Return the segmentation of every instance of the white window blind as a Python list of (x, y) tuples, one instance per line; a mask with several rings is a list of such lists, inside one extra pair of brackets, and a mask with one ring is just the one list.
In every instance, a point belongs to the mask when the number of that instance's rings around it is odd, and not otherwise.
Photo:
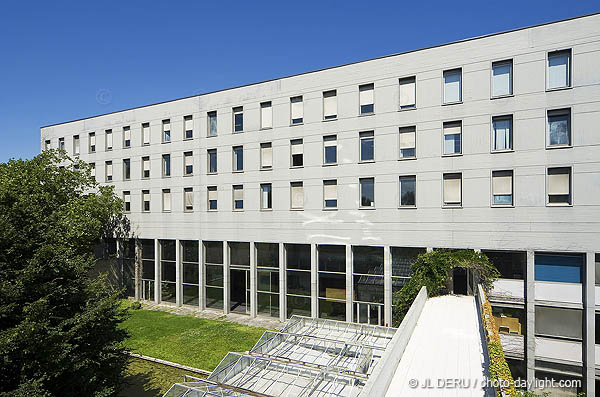
[(548, 88), (550, 89), (570, 86), (570, 61), (571, 55), (570, 51), (558, 51), (548, 54), (548, 65), (547, 72)]
[(212, 188), (208, 190), (208, 201), (217, 200), (217, 192), (216, 188)]
[(144, 158), (142, 161), (143, 165), (143, 171), (150, 171), (150, 160), (148, 158)]
[(272, 106), (271, 102), (263, 102), (265, 103), (261, 103), (261, 128), (265, 129), (266, 128), (272, 128), (273, 124), (272, 117)]
[(163, 190), (163, 210), (166, 211), (171, 211), (171, 194), (170, 190)]
[(448, 135), (459, 134), (461, 133), (461, 123), (459, 122), (453, 122), (451, 123), (445, 123), (444, 126), (444, 135)]
[(497, 96), (509, 95), (512, 94), (512, 61), (503, 61), (503, 62), (492, 63), (492, 96), (496, 97)]
[(415, 128), (413, 127), (407, 127), (405, 128), (401, 128), (400, 131), (400, 149), (407, 149), (414, 148), (416, 145)]
[(189, 210), (193, 208), (193, 190), (190, 188), (186, 188), (184, 191), (184, 205), (187, 210)]
[(298, 209), (303, 208), (304, 202), (304, 198), (303, 183), (301, 182), (291, 183), (291, 207), (294, 209)]
[(265, 144), (261, 144), (261, 168), (272, 168), (273, 162), (272, 150), (272, 146), (271, 143), (263, 143)]
[(297, 123), (301, 123), (303, 120), (303, 97), (301, 96), (297, 96), (299, 97), (295, 97), (291, 98), (291, 114), (292, 124)]
[(89, 135), (90, 142), (90, 146), (95, 146), (96, 144), (96, 138), (95, 134), (93, 135)]
[(448, 103), (459, 102), (462, 100), (461, 93), (461, 69), (455, 69), (455, 70), (444, 71), (444, 103)]
[(408, 108), (416, 106), (416, 86), (415, 77), (411, 77), (409, 78), (405, 78), (400, 80), (399, 85), (400, 83), (400, 108)]
[(74, 154), (79, 154), (80, 152), (80, 141), (79, 136), (75, 136), (74, 139)]
[(448, 175), (444, 177), (444, 204), (461, 204), (461, 177), (454, 175)]
[(368, 85), (363, 85), (359, 87), (359, 102), (361, 109), (361, 113), (368, 113), (373, 112), (374, 96), (374, 84), (366, 84)]
[(242, 200), (243, 200), (243, 188), (239, 187), (234, 187), (233, 192), (233, 197), (235, 201)]
[(512, 174), (506, 173), (498, 173), (498, 175), (494, 175), (492, 179), (492, 185), (493, 195), (512, 195)]
[(193, 121), (191, 117), (186, 117), (184, 122), (185, 126), (184, 125), (185, 131), (189, 131), (193, 130)]
[(301, 140), (293, 140), (291, 144), (291, 153), (292, 155), (303, 154), (303, 141)]
[(94, 177), (96, 176), (96, 172), (95, 163), (90, 163), (91, 171), (91, 176)]
[(149, 202), (150, 200), (150, 193), (147, 191), (143, 191), (142, 196), (144, 202)]
[(323, 99), (324, 119), (332, 119), (337, 117), (337, 98), (336, 91), (334, 90), (332, 91), (328, 91), (323, 93)]
[(328, 182), (324, 184), (324, 200), (337, 200), (337, 184), (335, 183), (330, 183)]
[(325, 136), (324, 139), (324, 146), (327, 147), (336, 146), (337, 144), (337, 137), (336, 135), (332, 135), (330, 136)]
[(508, 117), (500, 117), (492, 119), (494, 137), (493, 138), (493, 150), (508, 150), (512, 149), (512, 118)]
[(126, 203), (130, 203), (131, 201), (131, 197), (129, 193), (124, 193), (124, 202)]
[(560, 172), (553, 172), (548, 174), (548, 195), (570, 195), (570, 173), (568, 172), (558, 171)]
[(108, 177), (112, 177), (113, 173), (113, 167), (112, 162), (108, 162), (107, 164), (106, 162), (106, 176)]
[(184, 163), (186, 167), (189, 166), (193, 166), (193, 155), (191, 154), (186, 154), (185, 156)]
[(170, 120), (164, 120), (163, 123), (163, 131), (170, 131)]
[(143, 124), (142, 128), (143, 142), (144, 145), (150, 144), (150, 128), (149, 124)]
[(124, 140), (129, 141), (131, 140), (131, 131), (129, 127), (125, 127), (123, 131), (124, 136)]
[(107, 130), (106, 133), (106, 149), (109, 150), (113, 148), (113, 137), (112, 130)]

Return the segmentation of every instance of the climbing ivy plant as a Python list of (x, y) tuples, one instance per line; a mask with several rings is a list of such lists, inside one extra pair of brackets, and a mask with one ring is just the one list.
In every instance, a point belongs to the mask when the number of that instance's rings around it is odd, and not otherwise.
[(399, 326), (422, 286), (427, 286), (428, 296), (437, 296), (446, 292), (451, 271), (455, 268), (466, 268), (473, 272), (485, 290), (489, 290), (493, 281), (499, 276), (498, 271), (485, 254), (471, 250), (451, 250), (439, 249), (419, 255), (412, 266), (413, 274), (411, 278), (402, 288), (393, 294), (393, 324)]

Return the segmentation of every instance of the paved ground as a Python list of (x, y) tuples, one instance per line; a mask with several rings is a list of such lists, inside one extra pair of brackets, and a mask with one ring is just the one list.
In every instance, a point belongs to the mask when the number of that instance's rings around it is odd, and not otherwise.
[(168, 304), (142, 303), (143, 309), (163, 311), (175, 314), (188, 315), (194, 315), (195, 317), (238, 323), (246, 325), (259, 327), (276, 330), (280, 330), (284, 324), (277, 319), (273, 318), (258, 316), (255, 318), (251, 318), (250, 316), (237, 313), (232, 313), (225, 315), (220, 311), (208, 309), (201, 311), (196, 310), (190, 307), (178, 307)]
[[(405, 351), (395, 373), (386, 396), (482, 396), (486, 395), (481, 387), (486, 365), (483, 349), (477, 310), (474, 297), (447, 295), (428, 299)], [(429, 387), (425, 386), (429, 381)]]

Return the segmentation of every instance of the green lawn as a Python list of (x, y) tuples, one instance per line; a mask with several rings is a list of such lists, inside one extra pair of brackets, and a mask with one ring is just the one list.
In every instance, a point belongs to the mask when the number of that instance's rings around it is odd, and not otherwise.
[(136, 353), (202, 369), (212, 371), (229, 351), (238, 352), (247, 351), (255, 344), (266, 329), (222, 321), (203, 319), (190, 316), (179, 315), (156, 311), (140, 309), (130, 311), (130, 317), (121, 325), (130, 332), (130, 337), (124, 345)]
[(190, 375), (195, 377), (202, 378), (203, 376), (198, 374), (182, 370), (168, 366), (135, 358), (131, 358), (123, 376), (123, 387), (118, 396), (127, 397), (151, 397), (162, 396), (174, 383), (183, 382), (185, 375)]

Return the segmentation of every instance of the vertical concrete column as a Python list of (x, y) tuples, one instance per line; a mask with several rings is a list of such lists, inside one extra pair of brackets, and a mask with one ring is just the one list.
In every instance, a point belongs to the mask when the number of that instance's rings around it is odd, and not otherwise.
[(317, 245), (313, 243), (311, 245), (311, 316), (316, 318), (318, 315), (318, 264), (317, 259), (318, 261)]
[(205, 269), (204, 262), (205, 264), (204, 248), (202, 240), (199, 240), (198, 251), (198, 262), (199, 267), (198, 272), (199, 281), (198, 279), (199, 287), (199, 310), (201, 311), (205, 309), (205, 290), (204, 286), (205, 274)]
[(154, 287), (155, 303), (160, 303), (161, 295), (161, 277), (160, 254), (161, 253), (160, 246), (160, 239), (154, 239), (155, 258), (155, 285)]
[(392, 320), (392, 268), (391, 247), (386, 245), (384, 248), (384, 322), (386, 326), (391, 326)]
[(251, 318), (256, 317), (257, 313), (257, 273), (256, 254), (256, 250), (254, 242), (249, 242), (250, 258), (250, 314)]
[(346, 281), (346, 322), (353, 322), (353, 281), (352, 274), (353, 270), (352, 261), (352, 247), (349, 243), (345, 247), (345, 252), (346, 268), (345, 266), (346, 273), (345, 277)]
[(230, 306), (230, 270), (229, 249), (227, 241), (223, 241), (223, 292), (224, 296), (223, 299), (224, 305), (223, 310), (224, 314), (229, 314)]
[(135, 251), (134, 262), (135, 260), (134, 269), (134, 278), (135, 298), (136, 302), (140, 300), (141, 284), (142, 260), (142, 246), (140, 241), (137, 238), (135, 241)]
[(279, 253), (279, 317), (281, 322), (285, 322), (286, 318), (287, 308), (287, 302), (286, 298), (287, 292), (287, 276), (286, 272), (285, 251), (284, 243), (278, 243)]
[(527, 367), (527, 383), (533, 385), (535, 377), (535, 255), (534, 251), (527, 251), (526, 275), (525, 284), (526, 316), (527, 329), (526, 332), (525, 355)]
[(583, 353), (584, 373), (584, 383), (583, 387), (586, 395), (593, 395), (595, 388), (595, 297), (595, 252), (586, 252), (586, 259), (584, 293), (584, 311), (585, 321)]
[(176, 293), (176, 306), (179, 307), (182, 305), (182, 269), (181, 240), (177, 239), (175, 241), (175, 251), (176, 255), (175, 259), (176, 265), (175, 271)]

